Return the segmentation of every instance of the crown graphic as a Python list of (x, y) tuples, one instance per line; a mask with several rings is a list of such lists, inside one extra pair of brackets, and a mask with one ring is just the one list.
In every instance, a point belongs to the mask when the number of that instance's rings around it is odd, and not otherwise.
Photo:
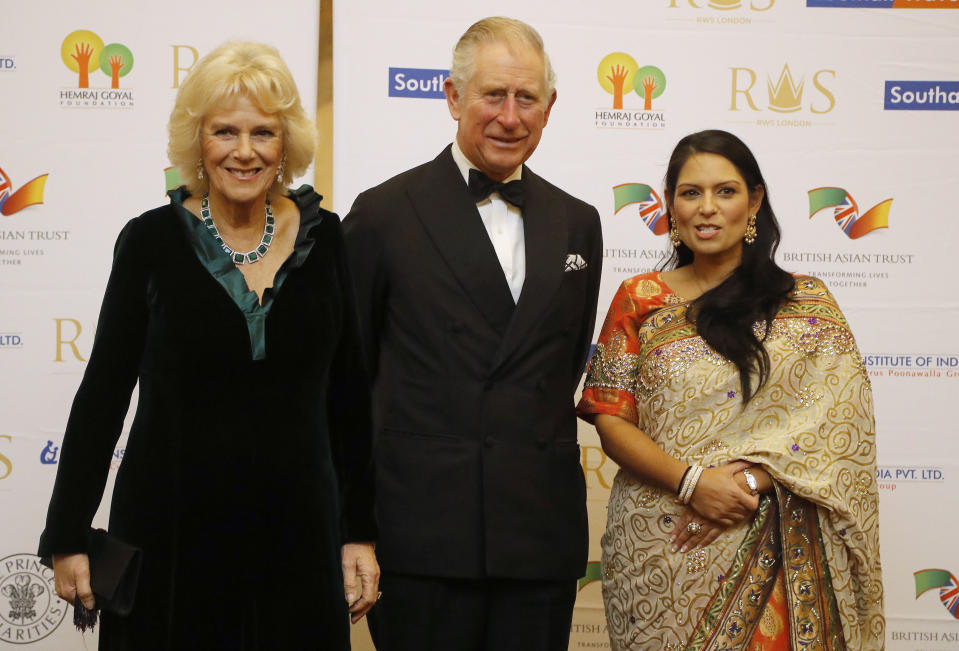
[(769, 100), (769, 109), (786, 114), (800, 110), (804, 83), (802, 79), (798, 85), (794, 82), (787, 63), (783, 69), (777, 82), (774, 86), (770, 77), (767, 81)]
[(741, 4), (740, 0), (710, 0), (709, 5), (712, 9), (727, 10), (740, 8)]

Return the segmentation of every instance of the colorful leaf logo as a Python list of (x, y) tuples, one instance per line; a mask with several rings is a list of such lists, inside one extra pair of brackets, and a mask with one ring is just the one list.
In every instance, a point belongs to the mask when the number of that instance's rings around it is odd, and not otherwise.
[(655, 191), (648, 185), (636, 183), (627, 183), (613, 187), (615, 209), (614, 214), (619, 212), (623, 208), (632, 204), (639, 204), (639, 216), (654, 235), (664, 235), (668, 230), (668, 221), (664, 204)]
[(931, 589), (939, 588), (939, 598), (945, 608), (954, 618), (959, 619), (959, 580), (947, 570), (939, 569), (925, 569), (914, 573), (916, 592), (916, 598)]
[(7, 216), (11, 215), (29, 206), (43, 203), (43, 192), (48, 174), (43, 174), (29, 181), (17, 190), (13, 192), (13, 185), (7, 174), (0, 167), (0, 214)]
[(851, 239), (857, 239), (868, 233), (881, 228), (888, 228), (888, 220), (892, 198), (882, 201), (871, 208), (864, 214), (860, 216), (858, 206), (854, 199), (845, 189), (837, 187), (823, 187), (808, 191), (809, 203), (809, 217), (811, 218), (820, 211), (831, 206), (834, 210), (834, 217), (841, 230)]

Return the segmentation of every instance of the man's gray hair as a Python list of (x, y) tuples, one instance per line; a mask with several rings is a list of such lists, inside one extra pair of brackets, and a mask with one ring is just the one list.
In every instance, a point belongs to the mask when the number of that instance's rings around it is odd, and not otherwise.
[(477, 49), (482, 45), (490, 43), (502, 43), (506, 44), (521, 43), (541, 55), (544, 65), (546, 97), (551, 96), (556, 84), (556, 76), (544, 47), (542, 38), (534, 28), (519, 20), (503, 17), (487, 17), (473, 24), (461, 37), (454, 48), (450, 76), (457, 92), (462, 93), (475, 72), (475, 57)]

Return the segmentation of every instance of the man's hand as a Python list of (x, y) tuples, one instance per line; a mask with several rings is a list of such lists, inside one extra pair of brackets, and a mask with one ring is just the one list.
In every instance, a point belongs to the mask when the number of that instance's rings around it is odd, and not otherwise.
[(374, 545), (370, 543), (348, 543), (342, 547), (342, 565), (344, 581), (345, 598), (348, 604), (352, 623), (356, 623), (369, 611), (379, 598), (378, 587), (380, 571), (374, 552)]

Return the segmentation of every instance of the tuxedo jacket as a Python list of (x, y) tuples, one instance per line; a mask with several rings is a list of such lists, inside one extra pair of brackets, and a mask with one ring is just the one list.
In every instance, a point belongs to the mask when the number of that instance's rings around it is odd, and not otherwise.
[(584, 574), (587, 550), (585, 486), (577, 441), (574, 399), (593, 333), (602, 261), (601, 225), (597, 210), (523, 168), (528, 197), (522, 211), (525, 232), (526, 276), (519, 301), (515, 303), (490, 239), (449, 146), (437, 158), (359, 194), (343, 225), (357, 296), (363, 338), (374, 378), (375, 451), (379, 562), (386, 571), (452, 578), (570, 579)]

